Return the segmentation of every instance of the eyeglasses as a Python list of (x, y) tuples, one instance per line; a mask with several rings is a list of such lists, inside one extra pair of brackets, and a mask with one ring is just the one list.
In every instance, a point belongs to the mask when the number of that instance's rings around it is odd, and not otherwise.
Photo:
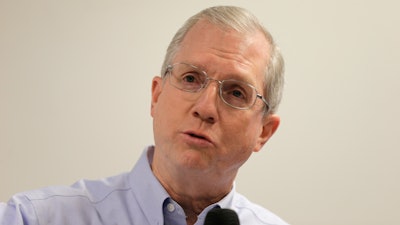
[(178, 89), (188, 92), (196, 93), (206, 87), (210, 81), (216, 81), (219, 85), (219, 95), (224, 103), (236, 109), (244, 110), (249, 109), (255, 104), (257, 98), (261, 99), (266, 106), (266, 113), (269, 109), (269, 105), (265, 98), (257, 92), (254, 86), (248, 83), (241, 81), (231, 79), (225, 80), (218, 80), (208, 77), (207, 73), (199, 68), (193, 65), (185, 63), (178, 63), (167, 66), (165, 74), (169, 74), (169, 81), (171, 85)]

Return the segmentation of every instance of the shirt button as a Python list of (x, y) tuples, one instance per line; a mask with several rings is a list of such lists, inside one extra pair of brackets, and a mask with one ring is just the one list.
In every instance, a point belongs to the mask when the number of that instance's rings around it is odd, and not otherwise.
[(173, 203), (168, 203), (167, 205), (167, 209), (169, 212), (173, 212), (175, 209), (175, 205), (174, 207)]

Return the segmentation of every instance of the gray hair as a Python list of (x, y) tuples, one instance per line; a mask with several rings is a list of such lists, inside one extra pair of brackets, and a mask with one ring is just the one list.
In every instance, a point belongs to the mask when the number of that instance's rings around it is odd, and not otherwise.
[(264, 95), (270, 107), (268, 113), (275, 113), (281, 100), (284, 83), (284, 61), (279, 49), (271, 35), (267, 30), (258, 20), (254, 15), (245, 9), (233, 6), (218, 6), (205, 9), (204, 10), (189, 18), (179, 30), (178, 30), (168, 46), (160, 75), (165, 76), (167, 66), (169, 65), (178, 51), (183, 40), (188, 31), (200, 20), (204, 19), (216, 25), (221, 28), (232, 29), (243, 34), (249, 34), (259, 30), (263, 33), (270, 45), (270, 55), (265, 74), (265, 78)]

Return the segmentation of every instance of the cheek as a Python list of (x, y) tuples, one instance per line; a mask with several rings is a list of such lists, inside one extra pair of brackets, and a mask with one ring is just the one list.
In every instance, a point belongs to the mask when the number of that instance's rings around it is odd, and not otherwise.
[(166, 89), (164, 89), (162, 93), (159, 95), (157, 103), (153, 106), (152, 110), (154, 135), (156, 140), (156, 145), (159, 140), (166, 135), (168, 135), (164, 132), (168, 131), (168, 126), (169, 128), (172, 120), (173, 120), (172, 116), (173, 114), (169, 113), (172, 111), (171, 106), (169, 99), (165, 97), (168, 93), (165, 93)]
[(241, 116), (238, 117), (229, 119), (226, 123), (225, 130), (224, 134), (230, 136), (232, 141), (242, 143), (250, 143), (255, 142), (256, 138), (257, 140), (257, 135), (260, 131), (261, 127), (261, 123), (254, 122), (258, 119), (254, 118), (249, 117), (251, 116), (245, 116), (239, 117)]
[(237, 118), (228, 120), (232, 122), (227, 124), (223, 132), (223, 140), (227, 140), (226, 143), (226, 155), (232, 155), (237, 158), (243, 159), (247, 159), (254, 149), (257, 143), (258, 134), (260, 131), (261, 124), (254, 122), (255, 118), (246, 120), (242, 118), (242, 119)]
[(159, 96), (157, 104), (155, 106), (155, 115), (154, 117), (159, 120), (162, 120), (171, 117), (175, 115), (175, 114), (171, 112), (176, 112), (179, 108), (179, 96), (176, 94), (172, 93), (169, 87), (165, 87), (163, 91)]
[(172, 133), (175, 132), (187, 113), (185, 110), (186, 107), (181, 100), (181, 96), (179, 96), (176, 92), (172, 92), (170, 88), (166, 86), (163, 91), (159, 96), (158, 101), (154, 106), (153, 113), (153, 119), (154, 133), (158, 133), (166, 138), (171, 138)]

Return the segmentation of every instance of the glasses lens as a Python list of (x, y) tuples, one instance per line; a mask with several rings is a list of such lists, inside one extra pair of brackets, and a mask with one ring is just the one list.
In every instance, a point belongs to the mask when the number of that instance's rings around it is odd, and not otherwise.
[(191, 92), (196, 92), (200, 90), (202, 88), (206, 81), (206, 76), (203, 71), (194, 66), (192, 66), (187, 64), (179, 63), (181, 64), (177, 64), (173, 65), (170, 71), (171, 75), (170, 79), (170, 83), (174, 86), (182, 90), (188, 91)]
[(245, 109), (251, 107), (254, 103), (256, 99), (257, 94), (255, 89), (247, 83), (234, 80), (226, 80), (221, 83), (220, 92), (222, 98), (227, 104), (240, 109)]

